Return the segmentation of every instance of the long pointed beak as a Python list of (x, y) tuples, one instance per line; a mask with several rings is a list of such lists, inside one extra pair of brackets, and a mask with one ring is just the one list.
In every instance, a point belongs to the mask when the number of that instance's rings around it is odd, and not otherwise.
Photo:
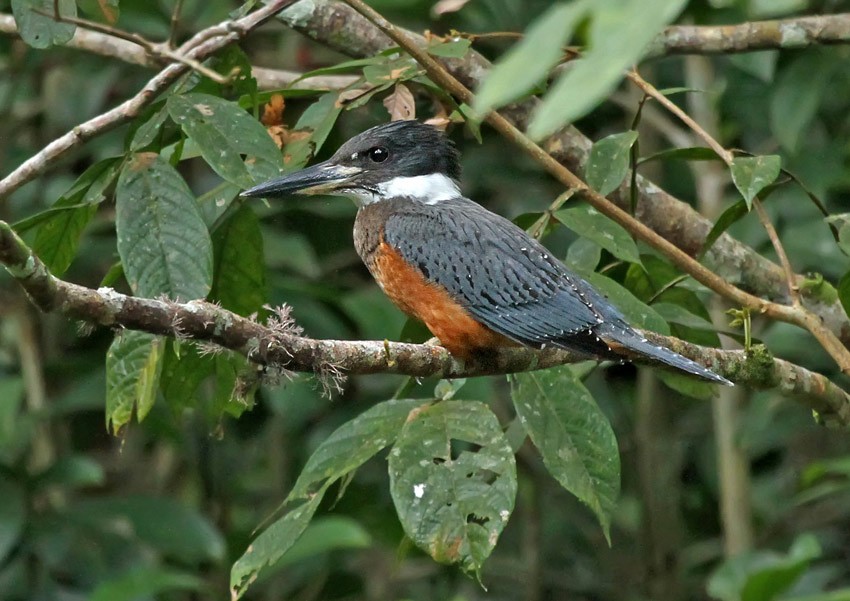
[(362, 168), (337, 165), (326, 161), (310, 167), (285, 175), (249, 189), (241, 193), (241, 197), (264, 197), (268, 198), (279, 197), (291, 194), (329, 194), (362, 173)]

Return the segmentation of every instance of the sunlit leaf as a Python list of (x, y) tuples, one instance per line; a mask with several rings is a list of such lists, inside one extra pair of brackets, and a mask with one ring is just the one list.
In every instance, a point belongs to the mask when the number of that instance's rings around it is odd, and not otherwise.
[(167, 105), (169, 113), (174, 120), (195, 143), (210, 167), (224, 179), (245, 188), (250, 187), (279, 175), (281, 164), (280, 152), (263, 126), (237, 104), (208, 94), (191, 93), (183, 95), (173, 95), (168, 98)]
[(212, 278), (212, 246), (209, 234), (194, 197), (179, 173), (161, 156), (151, 153), (135, 154), (123, 168), (119, 177), (116, 193), (116, 223), (118, 252), (122, 260), (125, 274), (135, 294), (148, 297), (164, 294), (171, 298), (184, 300), (205, 298), (210, 289)]
[(424, 551), (441, 563), (459, 564), (467, 571), (478, 573), (494, 547), (513, 510), (517, 484), (513, 452), (494, 414), (482, 403), (470, 401), (445, 401), (418, 411), (407, 420), (389, 458), (390, 487), (394, 503), (407, 536)]
[(585, 177), (588, 184), (599, 193), (605, 196), (617, 189), (628, 173), (630, 151), (638, 137), (637, 131), (630, 130), (625, 132), (610, 135), (595, 142), (592, 147), (589, 155), (585, 172)]
[(616, 438), (608, 420), (600, 410), (593, 398), (568, 365), (543, 371), (518, 374), (512, 377), (512, 399), (518, 415), (531, 439), (539, 451), (548, 470), (561, 485), (589, 507), (597, 517), (606, 537), (610, 540), (610, 527), (620, 488), (620, 462)]
[(557, 220), (578, 234), (594, 242), (618, 258), (625, 261), (639, 263), (640, 257), (637, 245), (628, 233), (618, 224), (589, 205), (584, 204), (564, 209), (558, 210), (554, 215)]
[(777, 155), (764, 155), (752, 157), (735, 157), (732, 162), (731, 171), (733, 182), (744, 198), (749, 210), (752, 206), (752, 199), (764, 188), (775, 181), (780, 172), (781, 164), (781, 158)]
[(591, 3), (585, 0), (579, 0), (569, 3), (559, 3), (550, 8), (531, 24), (520, 41), (495, 63), (479, 88), (473, 106), (474, 110), (483, 115), (491, 110), (517, 100), (526, 94), (534, 86), (541, 82), (562, 57), (562, 48), (570, 37), (575, 27), (588, 11)]
[(680, 13), (685, 4), (685, 0), (598, 0), (592, 4), (592, 14), (589, 32), (589, 47), (557, 80), (533, 114), (527, 133), (534, 139), (539, 140), (566, 124), (574, 121), (588, 112), (609, 95), (622, 78), (624, 70), (638, 62), (652, 39)]

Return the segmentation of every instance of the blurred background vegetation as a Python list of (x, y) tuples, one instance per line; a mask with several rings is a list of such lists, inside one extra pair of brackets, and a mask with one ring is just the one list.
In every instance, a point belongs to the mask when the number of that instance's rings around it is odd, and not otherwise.
[[(622, 452), (622, 490), (608, 546), (592, 514), (551, 479), (528, 443), (518, 454), (519, 490), (516, 510), (481, 576), (486, 589), (456, 568), (438, 565), (405, 540), (389, 495), (384, 455), (358, 470), (338, 502), (330, 494), (299, 544), (246, 593), (249, 599), (455, 599), (723, 599), (850, 599), (850, 441), (846, 433), (817, 426), (810, 411), (772, 392), (742, 392), (733, 432), (743, 493), (732, 509), (738, 516), (724, 533), (712, 403), (674, 393), (650, 371), (624, 365), (595, 370), (585, 382), (612, 423)], [(191, 407), (175, 407), (159, 400), (142, 423), (132, 422), (113, 437), (105, 426), (105, 354), (114, 336), (107, 328), (91, 330), (60, 316), (38, 314), (5, 272), (0, 277), (0, 599), (220, 599), (227, 594), (229, 568), (288, 492), (308, 456), (336, 427), (408, 384), (400, 376), (353, 376), (329, 398), (311, 375), (259, 391), (250, 411), (223, 411), (212, 382), (203, 382)], [(727, 146), (775, 155), (836, 213), (850, 212), (850, 47), (834, 46), (711, 57), (671, 57), (648, 62), (641, 72), (659, 88), (686, 86), (704, 91), (674, 98)], [(270, 305), (289, 304), (299, 325), (314, 338), (422, 340), (424, 335), (385, 299), (357, 258), (350, 240), (355, 207), (347, 200), (322, 198), (250, 205), (260, 218), (265, 262), (265, 299)], [(62, 133), (135, 94), (152, 75), (152, 70), (61, 46), (35, 51), (13, 35), (1, 35), (0, 51), (0, 174), (5, 175)], [(463, 153), (464, 192), (494, 211), (527, 225), (560, 194), (560, 187), (506, 141), (485, 127), (480, 143), (460, 125), (449, 131)], [(417, 31), (520, 32), (551, 3), (540, 0), (470, 0), (457, 10), (436, 16), (430, 0), (375, 0), (369, 3), (394, 22)], [(830, 237), (822, 216), (797, 187), (783, 187), (766, 204), (798, 273), (816, 272), (835, 283), (849, 268), (847, 257)], [(0, 219), (14, 223), (49, 208), (91, 164), (125, 153), (127, 126), (96, 137), (0, 205)], [(692, 0), (677, 22), (710, 25), (850, 10), (850, 2), (835, 0)], [(349, 60), (278, 23), (269, 23), (239, 45), (254, 65), (303, 72)], [(114, 204), (103, 202), (88, 227), (65, 279), (96, 289), (117, 260)], [(82, 15), (98, 20), (107, 5), (117, 12), (115, 26), (160, 41), (170, 36), (173, 0), (77, 1)], [(838, 379), (833, 362), (805, 332), (784, 324), (756, 322), (756, 335), (778, 356)], [(639, 97), (625, 85), (576, 125), (593, 140), (630, 127)], [(696, 203), (701, 171), (712, 164), (667, 161), (646, 166), (644, 173), (678, 197)], [(324, 158), (350, 136), (388, 118), (379, 94), (374, 102), (341, 114), (317, 158)], [(239, 5), (232, 0), (183, 0), (177, 40), (227, 18)], [(509, 416), (508, 385), (504, 376), (468, 380), (458, 398), (483, 400), (500, 416)], [(674, 145), (678, 124), (656, 110), (640, 122), (641, 154)], [(179, 170), (199, 197), (218, 186), (221, 179), (198, 159), (181, 162)], [(773, 258), (763, 227), (750, 215), (731, 227), (733, 236)], [(291, 127), (320, 94), (287, 94), (284, 120)], [(479, 38), (473, 47), (491, 59), (502, 55), (513, 39)], [(578, 238), (560, 227), (545, 242), (563, 259)], [(627, 283), (626, 270), (605, 252), (596, 261), (615, 279)], [(407, 396), (432, 397), (436, 381), (410, 382)], [(738, 200), (733, 187), (722, 188), (722, 207)], [(429, 102), (421, 101), (419, 118), (433, 116)], [(11, 14), (10, 1), (0, 0), (0, 13)]]

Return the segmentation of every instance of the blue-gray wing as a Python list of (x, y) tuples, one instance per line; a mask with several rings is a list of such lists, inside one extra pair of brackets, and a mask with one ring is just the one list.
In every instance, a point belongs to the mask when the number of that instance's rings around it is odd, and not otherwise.
[(607, 301), (580, 278), (570, 272), (541, 245), (512, 223), (465, 198), (458, 198), (433, 205), (412, 202), (390, 216), (385, 227), (385, 240), (400, 253), (407, 262), (417, 267), (426, 279), (442, 287), (476, 319), (491, 329), (520, 343), (537, 347), (549, 344), (580, 350), (589, 350), (579, 333), (588, 333), (597, 324), (622, 317)]

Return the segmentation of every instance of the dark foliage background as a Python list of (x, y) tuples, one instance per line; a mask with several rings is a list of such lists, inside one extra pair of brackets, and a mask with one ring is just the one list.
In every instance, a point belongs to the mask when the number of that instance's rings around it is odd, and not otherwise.
[[(594, 369), (584, 382), (616, 431), (622, 465), (622, 491), (612, 518), (610, 547), (592, 513), (556, 483), (528, 441), (517, 453), (519, 490), (516, 509), (480, 577), (484, 586), (455, 567), (438, 565), (404, 538), (389, 492), (385, 452), (355, 472), (337, 501), (335, 484), (297, 545), (248, 589), (248, 599), (525, 599), (850, 599), (850, 446), (846, 432), (819, 427), (809, 410), (771, 392), (740, 392), (740, 413), (731, 424), (745, 496), (734, 500), (738, 519), (722, 524), (717, 419), (711, 400), (683, 396), (661, 382), (653, 372), (624, 365)], [(175, 404), (160, 394), (144, 421), (127, 423), (114, 437), (105, 426), (105, 356), (115, 333), (105, 328), (91, 330), (56, 314), (38, 314), (6, 273), (0, 274), (0, 599), (214, 599), (227, 595), (230, 568), (285, 497), (310, 454), (336, 427), (391, 396), (432, 398), (437, 382), (386, 375), (354, 376), (328, 396), (314, 376), (298, 375), (280, 386), (260, 386), (249, 409), (212, 377), (202, 381), (189, 406)], [(673, 57), (649, 62), (641, 72), (659, 88), (689, 86), (705, 92), (674, 98), (705, 126), (711, 119), (724, 146), (777, 155), (836, 215), (850, 210), (850, 77), (848, 47), (838, 46), (703, 58)], [(297, 322), (311, 338), (425, 340), (426, 332), (405, 320), (374, 285), (353, 250), (350, 231), (356, 207), (344, 199), (296, 198), (283, 202), (250, 204), (262, 242), (261, 304), (290, 304)], [(0, 174), (7, 174), (57, 136), (135, 93), (151, 77), (151, 70), (64, 47), (36, 51), (14, 36), (0, 36)], [(451, 135), (463, 152), (464, 192), (490, 209), (527, 225), (562, 192), (558, 184), (486, 126), (480, 144), (463, 126), (452, 126)], [(815, 272), (836, 283), (850, 266), (818, 211), (799, 188), (785, 186), (765, 203), (798, 273)], [(521, 31), (551, 3), (535, 0), (472, 0), (456, 12), (433, 17), (431, 1), (377, 0), (370, 4), (400, 26), (439, 33)], [(50, 208), (92, 164), (124, 154), (135, 123), (96, 137), (0, 205), (0, 218), (12, 224)], [(277, 23), (270, 23), (239, 45), (253, 65), (306, 71), (348, 60)], [(678, 22), (718, 24), (850, 10), (848, 2), (804, 0), (693, 0)], [(114, 185), (108, 187), (63, 278), (97, 289), (117, 262)], [(777, 355), (838, 379), (833, 362), (804, 330), (756, 319), (755, 334)], [(158, 41), (169, 37), (172, 1), (121, 0), (116, 26)], [(638, 96), (626, 84), (576, 125), (593, 140), (630, 128)], [(701, 178), (714, 164), (667, 161), (647, 165), (642, 172), (679, 197), (696, 202)], [(357, 110), (343, 111), (316, 158), (323, 159), (350, 136), (387, 118), (381, 95)], [(238, 5), (230, 0), (184, 0), (177, 30), (178, 40), (226, 18)], [(505, 376), (467, 380), (455, 397), (483, 401), (508, 424), (513, 415)], [(656, 110), (641, 121), (641, 154), (678, 144), (678, 123)], [(221, 178), (189, 151), (178, 170), (198, 197), (220, 190)], [(751, 214), (730, 227), (732, 235), (773, 259), (773, 250), (759, 221)], [(545, 239), (556, 255), (600, 252), (561, 226)], [(287, 95), (283, 120), (291, 127), (321, 96), (317, 93)], [(606, 251), (596, 258), (614, 280), (636, 289), (625, 265)], [(747, 528), (737, 562), (725, 563), (724, 533)], [(513, 41), (484, 37), (473, 46), (490, 58), (498, 58)], [(111, 3), (80, 0), (80, 13), (94, 19)], [(205, 81), (194, 90), (236, 99), (240, 94)], [(416, 107), (421, 118), (432, 116), (433, 104), (422, 94)], [(722, 207), (738, 200), (734, 187), (722, 187)], [(640, 245), (647, 266), (661, 260)], [(162, 135), (176, 141), (179, 131), (171, 124)], [(108, 284), (129, 291), (121, 276)], [(0, 13), (11, 13), (10, 2), (0, 0)], [(217, 60), (241, 60), (234, 50)]]

